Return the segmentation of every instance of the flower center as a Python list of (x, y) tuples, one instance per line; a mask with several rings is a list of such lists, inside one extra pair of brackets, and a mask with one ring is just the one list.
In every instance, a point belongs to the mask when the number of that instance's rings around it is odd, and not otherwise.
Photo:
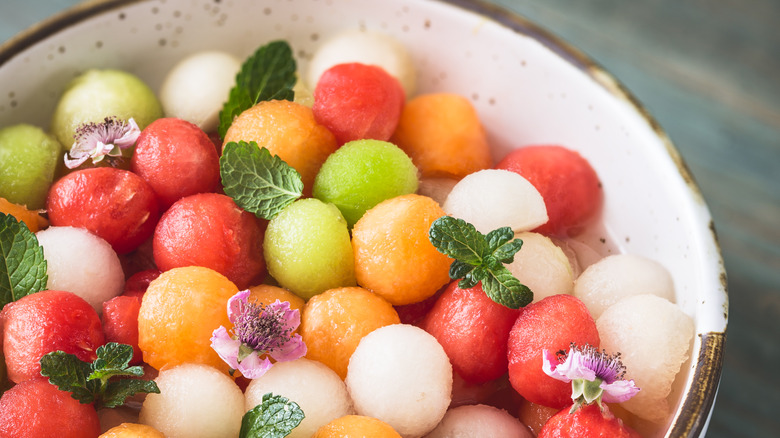
[(268, 352), (284, 345), (290, 338), (293, 331), (286, 323), (284, 310), (249, 302), (241, 302), (241, 307), (234, 325), (234, 333), (240, 342), (255, 351), (262, 352)]

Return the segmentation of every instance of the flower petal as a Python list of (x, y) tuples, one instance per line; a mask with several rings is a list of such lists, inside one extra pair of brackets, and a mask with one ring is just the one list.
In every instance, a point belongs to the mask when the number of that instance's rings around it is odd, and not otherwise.
[(139, 127), (133, 118), (129, 118), (124, 128), (125, 130), (122, 136), (114, 140), (114, 144), (121, 149), (125, 149), (133, 145), (137, 140), (141, 133), (141, 131)]
[(599, 386), (604, 390), (602, 397), (603, 401), (609, 403), (618, 403), (623, 402), (631, 398), (639, 392), (640, 388), (637, 388), (633, 380), (617, 380), (610, 384), (604, 382)]
[(559, 372), (558, 368), (560, 364), (557, 354), (549, 352), (546, 348), (543, 351), (543, 359), (542, 368), (545, 373), (549, 376), (561, 381), (567, 382), (572, 380)]
[(254, 352), (241, 361), (236, 368), (243, 376), (249, 379), (257, 379), (266, 373), (272, 366), (272, 362), (267, 358), (263, 358), (261, 359), (257, 352)]
[(302, 338), (299, 334), (295, 334), (283, 345), (269, 352), (270, 355), (277, 361), (281, 362), (295, 360), (305, 355), (307, 351), (307, 347)]
[(211, 338), (211, 346), (220, 357), (224, 361), (233, 369), (238, 369), (238, 363), (237, 361), (240, 342), (231, 338), (224, 326), (221, 326), (214, 331)]
[(75, 154), (71, 153), (66, 153), (64, 157), (64, 165), (70, 169), (73, 169), (79, 166), (85, 162), (89, 159), (89, 155), (87, 153), (83, 153), (77, 152)]
[(596, 377), (594, 370), (590, 369), (584, 355), (579, 350), (572, 348), (569, 352), (565, 361), (556, 367), (555, 372), (564, 376), (569, 380), (581, 379), (593, 381)]
[(235, 324), (236, 318), (240, 316), (242, 308), (250, 294), (249, 289), (240, 291), (234, 295), (228, 300), (227, 305), (227, 311), (228, 317), (231, 322)]

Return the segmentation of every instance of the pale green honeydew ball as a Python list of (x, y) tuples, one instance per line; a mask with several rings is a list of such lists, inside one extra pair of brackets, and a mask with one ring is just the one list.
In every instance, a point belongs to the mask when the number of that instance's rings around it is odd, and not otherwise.
[(66, 150), (70, 150), (74, 142), (74, 135), (78, 127), (84, 123), (102, 123), (105, 118), (114, 116), (121, 120), (134, 119), (140, 129), (144, 129), (149, 123), (163, 116), (161, 104), (152, 90), (138, 77), (128, 72), (109, 69), (104, 70), (90, 69), (72, 80), (59, 100), (52, 118), (51, 129), (55, 136)]
[(514, 235), (523, 241), (522, 247), (514, 256), (513, 262), (506, 265), (510, 272), (522, 283), (531, 289), (534, 295), (533, 301), (537, 302), (546, 297), (558, 294), (571, 294), (574, 286), (573, 271), (569, 259), (562, 249), (555, 244), (549, 237), (533, 232), (524, 232)]
[(160, 394), (147, 394), (140, 412), (140, 422), (153, 427), (169, 438), (217, 438), (238, 436), (244, 411), (244, 396), (241, 390), (229, 376), (207, 365), (190, 363), (163, 370), (155, 380), (160, 390)]
[(362, 338), (349, 362), (346, 384), (358, 414), (376, 418), (389, 424), (404, 437), (421, 437), (435, 428), (446, 412), (451, 400), (453, 377), (451, 364), (442, 347), (432, 335), (415, 326), (404, 324), (395, 324), (377, 329)]
[(643, 294), (625, 297), (606, 309), (596, 321), (598, 331), (600, 338), (600, 347), (610, 353), (621, 353), (621, 359), (626, 368), (625, 379), (633, 379), (640, 390), (634, 397), (620, 405), (641, 418), (656, 422), (667, 420), (670, 409), (667, 399), (676, 376), (682, 365), (688, 358), (690, 345), (695, 332), (695, 328), (692, 318), (686, 314), (675, 304), (656, 295)]
[(249, 411), (262, 402), (263, 395), (270, 393), (285, 397), (299, 405), (304, 412), (305, 418), (296, 428), (292, 430), (288, 438), (308, 438), (322, 426), (337, 418), (354, 413), (351, 400), (344, 383), (334, 371), (322, 363), (303, 358), (292, 361), (275, 363), (261, 378), (252, 380), (245, 392), (245, 410)]
[(653, 294), (673, 302), (675, 301), (675, 292), (673, 280), (667, 269), (659, 263), (643, 256), (632, 254), (614, 254), (606, 257), (591, 265), (576, 279), (573, 292), (586, 306), (594, 318), (598, 318), (604, 310), (624, 297), (641, 294)]
[(46, 197), (58, 167), (62, 160), (62, 148), (58, 141), (38, 127), (25, 124), (19, 124), (0, 129), (0, 197), (4, 198), (10, 202), (23, 205), (30, 209), (40, 209), (45, 207)]
[(180, 61), (168, 72), (160, 89), (160, 99), (166, 116), (178, 118), (188, 121), (196, 125), (206, 132), (215, 132), (219, 122), (219, 114), (235, 82), (236, 75), (241, 67), (241, 61), (229, 53), (218, 51), (205, 51), (193, 54)]
[(308, 84), (311, 89), (315, 89), (320, 76), (328, 69), (339, 64), (356, 62), (369, 65), (377, 65), (399, 80), (408, 98), (416, 93), (416, 69), (407, 48), (392, 36), (377, 32), (356, 29), (344, 31), (329, 38), (315, 52), (309, 64), (307, 79)]
[(355, 285), (354, 257), (347, 224), (341, 213), (335, 206), (313, 198), (298, 200), (287, 207), (269, 222), (264, 238), (264, 256), (269, 273), (280, 285), (306, 300), (313, 296), (331, 288)]
[(476, 404), (478, 405), (465, 405), (449, 409), (439, 424), (426, 438), (475, 438), (490, 437), (513, 438), (533, 438), (533, 434), (524, 424), (504, 410), (488, 405)]
[(397, 196), (414, 193), (418, 190), (418, 169), (404, 151), (389, 142), (365, 139), (348, 142), (327, 158), (316, 177), (313, 188), (313, 197), (337, 206), (351, 228), (366, 211), (383, 201)]
[(548, 218), (543, 198), (536, 188), (523, 177), (512, 171), (496, 169), (486, 169), (468, 175), (455, 184), (442, 207), (447, 214), (470, 223), (481, 233), (486, 234), (498, 228), (508, 226), (515, 232), (529, 231), (547, 222)]
[(84, 229), (65, 226), (52, 226), (36, 233), (37, 240), (43, 248), (48, 277), (47, 289), (68, 291), (80, 296), (96, 310), (101, 315), (103, 302), (122, 294), (124, 288), (125, 278), (119, 258), (108, 242)]

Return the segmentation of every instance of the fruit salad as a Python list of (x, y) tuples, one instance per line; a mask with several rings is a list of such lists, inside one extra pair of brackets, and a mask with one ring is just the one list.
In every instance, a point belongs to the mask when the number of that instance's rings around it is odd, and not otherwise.
[(694, 330), (692, 320), (675, 305), (674, 282), (662, 263), (634, 254), (605, 254), (577, 243), (577, 237), (598, 226), (605, 193), (594, 167), (569, 144), (522, 145), (495, 162), (479, 115), (467, 97), (449, 93), (417, 93), (414, 66), (405, 48), (386, 34), (350, 31), (324, 42), (302, 72), (287, 41), (268, 41), (243, 62), (225, 52), (199, 52), (177, 63), (156, 93), (141, 78), (120, 70), (89, 70), (75, 79), (62, 94), (48, 131), (32, 125), (0, 126), (0, 306), (0, 389), (0, 436), (124, 437), (129, 436), (207, 437), (238, 436), (342, 437), (563, 436), (657, 436), (672, 413), (668, 400), (681, 365), (687, 360)]

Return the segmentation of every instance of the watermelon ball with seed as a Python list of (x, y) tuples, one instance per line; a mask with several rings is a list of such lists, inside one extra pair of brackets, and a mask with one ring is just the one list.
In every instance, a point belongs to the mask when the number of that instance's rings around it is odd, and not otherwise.
[(542, 368), (544, 349), (550, 352), (567, 351), (572, 343), (581, 346), (588, 344), (598, 349), (600, 340), (596, 324), (584, 304), (578, 299), (570, 295), (553, 295), (525, 307), (511, 329), (508, 342), (509, 377), (512, 387), (529, 402), (559, 409), (571, 405), (571, 384), (557, 380), (545, 374)]
[(511, 152), (496, 165), (496, 169), (504, 169), (518, 173), (530, 182), (541, 194), (546, 206), (550, 221), (534, 230), (542, 234), (563, 237), (578, 235), (599, 213), (603, 203), (603, 191), (598, 176), (587, 160), (575, 151), (556, 145), (541, 145), (518, 148)]
[(219, 158), (215, 146), (206, 133), (190, 122), (175, 118), (164, 118), (157, 120), (144, 129), (138, 139), (135, 151), (131, 161), (131, 170), (141, 176), (153, 189), (163, 209), (167, 208), (180, 198), (198, 193), (215, 192), (220, 186)]
[(314, 92), (314, 102), (312, 109), (316, 121), (331, 131), (340, 145), (353, 140), (363, 139), (388, 140), (397, 126), (405, 100), (405, 93), (399, 81), (380, 67), (358, 63), (347, 63), (334, 66), (324, 72), (320, 78)]

